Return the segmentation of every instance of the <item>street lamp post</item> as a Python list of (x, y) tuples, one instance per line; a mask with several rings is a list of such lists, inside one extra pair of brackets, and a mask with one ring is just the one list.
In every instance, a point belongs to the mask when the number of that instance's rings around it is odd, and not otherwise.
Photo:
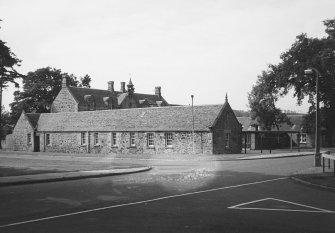
[(193, 153), (195, 153), (194, 137), (194, 114), (193, 101), (194, 95), (191, 95), (192, 103), (192, 143)]
[(316, 68), (310, 67), (304, 71), (305, 75), (311, 75), (314, 71), (316, 74), (316, 116), (315, 143), (315, 156), (314, 163), (315, 167), (320, 167), (321, 165), (320, 143), (320, 113), (319, 104), (320, 100), (319, 93), (319, 78), (321, 77), (320, 73)]

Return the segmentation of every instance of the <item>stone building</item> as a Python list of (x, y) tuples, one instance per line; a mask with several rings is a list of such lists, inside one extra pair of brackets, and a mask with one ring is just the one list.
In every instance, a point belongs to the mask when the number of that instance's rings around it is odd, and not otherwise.
[(140, 108), (149, 107), (156, 107), (167, 106), (169, 105), (166, 100), (161, 95), (161, 86), (155, 87), (155, 94), (147, 94), (135, 93), (135, 89), (131, 79), (129, 82), (126, 90), (125, 86), (125, 82), (121, 82), (121, 91), (114, 91), (114, 81), (108, 81), (108, 90), (103, 90), (87, 88), (69, 87), (67, 84), (66, 79), (63, 79), (62, 88), (53, 102), (51, 106), (51, 113), (64, 112), (94, 111), (102, 110), (115, 109)]
[(193, 153), (216, 154), (241, 153), (241, 125), (238, 121), (226, 98), (226, 102), (222, 105), (182, 106), (170, 106), (161, 95), (161, 88), (157, 87), (154, 95), (142, 94), (135, 93), (131, 79), (127, 86), (128, 90), (123, 89), (126, 83), (122, 83), (120, 92), (114, 91), (113, 85), (110, 81), (108, 90), (102, 90), (68, 87), (64, 79), (62, 89), (51, 106), (51, 113), (31, 114), (23, 112), (14, 129), (13, 133), (9, 136), (12, 142), (11, 150), (81, 153), (102, 153), (106, 154), (113, 153), (135, 153), (142, 154), (181, 153), (188, 154)]

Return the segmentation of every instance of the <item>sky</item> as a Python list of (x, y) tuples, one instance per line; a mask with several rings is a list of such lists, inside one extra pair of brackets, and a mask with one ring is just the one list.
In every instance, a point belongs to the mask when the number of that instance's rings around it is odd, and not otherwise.
[[(190, 105), (192, 93), (195, 105), (224, 103), (226, 92), (232, 109), (248, 110), (248, 94), (257, 80), (257, 76), (271, 64), (279, 63), (280, 54), (288, 50), (298, 34), (305, 33), (310, 37), (325, 37), (323, 20), (335, 18), (335, 0), (148, 0), (0, 0), (0, 39), (4, 41), (22, 62), (17, 70), (24, 74), (30, 71), (49, 66), (80, 77), (88, 74), (92, 77), (91, 88), (107, 89), (107, 81), (114, 81), (115, 90), (120, 90), (120, 81), (128, 82), (130, 77), (137, 93), (154, 93), (155, 86), (162, 86), (162, 96), (171, 104)], [(306, 113), (309, 105), (305, 102), (302, 106), (296, 106), (296, 101), (291, 93), (277, 104), (282, 109)], [(13, 101), (14, 86), (10, 86), (3, 94), (3, 104), (8, 111), (8, 104)]]

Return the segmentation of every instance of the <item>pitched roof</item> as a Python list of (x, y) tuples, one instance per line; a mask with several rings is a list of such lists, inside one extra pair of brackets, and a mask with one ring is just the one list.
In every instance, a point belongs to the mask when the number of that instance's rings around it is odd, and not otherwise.
[(256, 124), (257, 126), (257, 124), (253, 119), (252, 121), (251, 117), (237, 117), (237, 121), (238, 120), (241, 125), (242, 123), (243, 129), (241, 130), (245, 131), (249, 130), (250, 127)]
[[(71, 112), (53, 113), (41, 114), (38, 127), (38, 131), (91, 131), (147, 131), (192, 131), (192, 106), (177, 106), (175, 107), (136, 108), (132, 109), (108, 110), (97, 111)], [(209, 127), (211, 127), (225, 105), (204, 105), (200, 106), (194, 106), (194, 129), (197, 131), (210, 131)]]
[[(103, 100), (104, 97), (113, 97), (118, 99), (118, 105), (121, 105), (128, 95), (128, 92), (124, 93), (116, 91), (112, 92), (107, 90), (93, 89), (89, 88), (69, 87), (67, 87), (70, 91), (80, 106), (81, 105), (85, 105), (89, 104), (85, 101), (85, 95), (89, 95), (93, 96), (95, 102), (95, 106), (100, 107), (105, 107), (105, 103)], [(151, 105), (157, 105), (157, 101), (163, 101), (167, 106), (168, 104), (163, 98), (153, 94), (147, 94), (135, 93), (134, 92), (133, 97), (138, 105), (141, 106), (140, 102), (138, 101), (147, 99), (148, 103)]]
[(292, 130), (301, 131), (303, 120), (305, 115), (301, 114), (302, 115), (287, 115), (290, 120), (292, 124), (292, 126), (289, 125), (285, 123), (281, 124), (280, 129), (281, 130)]
[[(157, 96), (159, 95), (149, 94), (133, 93), (133, 97), (136, 102), (139, 106), (141, 106), (140, 101), (143, 100), (147, 100), (147, 103), (150, 105), (156, 106), (158, 101), (164, 101), (162, 102), (166, 104), (164, 105), (168, 105), (168, 103), (161, 97)], [(118, 95), (118, 104), (121, 105), (124, 100), (128, 95), (128, 93), (122, 93)]]
[(39, 118), (41, 114), (42, 113), (26, 113), (26, 115), (28, 119), (28, 120), (34, 129), (35, 128), (36, 128)]
[[(279, 128), (280, 131), (301, 131), (301, 130), (303, 119), (305, 115), (303, 114), (299, 115), (287, 115), (290, 120), (292, 124), (292, 126), (291, 126), (286, 123), (282, 123)], [(247, 131), (251, 125), (256, 125), (254, 124), (259, 125), (259, 124), (256, 120), (252, 120), (251, 117), (237, 117), (238, 121), (243, 125), (243, 131)], [(277, 131), (277, 129), (275, 128), (271, 131)]]
[(116, 94), (117, 93), (106, 90), (95, 89), (87, 88), (72, 87), (68, 87), (68, 88), (80, 106), (81, 105), (85, 105), (89, 104), (85, 101), (85, 95), (89, 95), (93, 96), (95, 104), (98, 107), (104, 107), (106, 106), (103, 100), (103, 97), (116, 97)]

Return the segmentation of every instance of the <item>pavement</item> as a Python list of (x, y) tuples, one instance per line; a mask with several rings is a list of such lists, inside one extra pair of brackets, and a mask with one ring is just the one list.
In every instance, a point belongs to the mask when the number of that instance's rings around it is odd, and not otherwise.
[[(133, 165), (123, 166), (116, 166), (108, 169), (100, 165), (112, 161), (128, 160), (130, 161), (135, 159), (140, 160), (167, 160), (179, 158), (179, 159), (212, 160), (225, 161), (271, 159), (290, 157), (296, 157), (314, 155), (313, 151), (294, 152), (294, 151), (282, 150), (284, 151), (276, 151), (273, 153), (259, 153), (254, 152), (246, 154), (223, 155), (188, 155), (176, 156), (156, 155), (153, 157), (143, 157), (131, 155), (122, 155), (122, 157), (113, 157), (105, 155), (95, 156), (83, 156), (64, 154), (29, 153), (25, 152), (18, 152), (0, 151), (0, 159), (7, 159), (23, 158), (29, 160), (33, 160), (31, 164), (35, 164), (41, 160), (50, 160), (51, 163), (62, 161), (66, 164), (71, 164), (74, 171), (70, 171), (49, 173), (45, 173), (30, 175), (8, 176), (0, 177), (0, 186), (18, 185), (27, 184), (49, 182), (69, 180), (89, 178), (118, 175), (148, 171), (152, 169), (150, 166)], [(293, 174), (293, 179), (306, 183), (307, 182), (299, 178), (301, 174), (318, 174), (323, 171), (318, 168), (312, 168), (305, 171), (301, 171), (300, 174)], [(97, 169), (88, 170), (86, 167), (76, 165), (74, 162), (87, 162), (92, 167)], [(0, 163), (9, 166), (17, 167), (17, 164), (8, 164), (2, 162)], [(91, 163), (95, 163), (94, 167)], [(65, 164), (61, 164), (58, 166), (62, 166)], [(78, 168), (83, 170), (77, 170)]]
[(129, 168), (123, 168), (103, 170), (78, 171), (71, 172), (49, 173), (36, 174), (32, 175), (10, 176), (4, 177), (0, 177), (0, 186), (18, 185), (27, 184), (39, 183), (71, 180), (89, 178), (118, 175), (134, 173), (147, 171), (151, 170), (151, 167), (137, 167)]

